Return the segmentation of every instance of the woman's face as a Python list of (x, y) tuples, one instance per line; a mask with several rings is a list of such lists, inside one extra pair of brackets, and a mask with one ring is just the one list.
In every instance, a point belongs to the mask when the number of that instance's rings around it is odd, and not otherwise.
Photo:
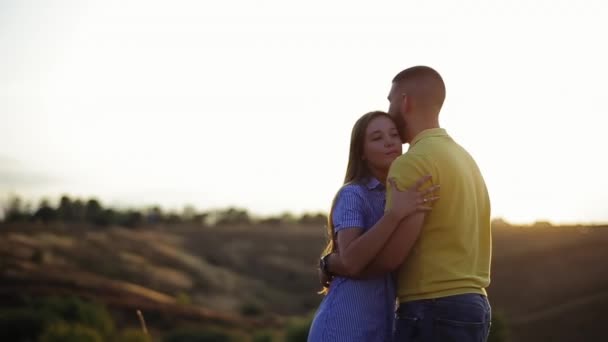
[(402, 154), (402, 145), (398, 131), (393, 121), (389, 118), (385, 116), (379, 116), (370, 121), (366, 129), (363, 147), (363, 158), (368, 164), (370, 168), (384, 171), (388, 170), (391, 164), (396, 158)]

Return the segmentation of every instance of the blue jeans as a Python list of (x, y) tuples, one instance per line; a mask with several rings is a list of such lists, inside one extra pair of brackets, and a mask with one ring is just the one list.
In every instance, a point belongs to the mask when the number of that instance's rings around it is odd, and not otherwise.
[(486, 296), (475, 294), (463, 294), (438, 298), (413, 301), (400, 304), (396, 312), (396, 316), (394, 342), (487, 342), (491, 321), (491, 308)]

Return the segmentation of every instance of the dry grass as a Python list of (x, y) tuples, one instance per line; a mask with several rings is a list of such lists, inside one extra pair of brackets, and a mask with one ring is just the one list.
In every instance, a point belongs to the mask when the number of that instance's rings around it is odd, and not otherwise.
[[(325, 240), (323, 228), (311, 226), (257, 226), (253, 227), (220, 227), (214, 228), (182, 227), (130, 230), (116, 227), (102, 230), (89, 230), (78, 227), (10, 229), (0, 229), (0, 291), (74, 292), (102, 299), (111, 305), (150, 312), (170, 312), (183, 319), (231, 322), (238, 325), (256, 324), (238, 317), (243, 305), (254, 305), (260, 308), (264, 316), (273, 319), (274, 315), (306, 315), (316, 308), (321, 298), (317, 295), (316, 260)], [(537, 228), (501, 227), (494, 230), (493, 278), (489, 293), (494, 310), (504, 313), (514, 341), (569, 341), (578, 336), (586, 337), (601, 336), (603, 326), (608, 324), (608, 316), (601, 311), (608, 302), (608, 273), (604, 264), (608, 254), (608, 228), (557, 227)], [(189, 299), (193, 305), (178, 305), (175, 297), (180, 294)]]

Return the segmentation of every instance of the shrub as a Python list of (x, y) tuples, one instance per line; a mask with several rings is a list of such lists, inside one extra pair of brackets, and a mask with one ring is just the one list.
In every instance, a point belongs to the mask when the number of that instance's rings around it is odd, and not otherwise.
[(287, 325), (285, 336), (285, 342), (306, 342), (308, 338), (308, 335), (311, 324), (312, 323), (310, 319), (297, 319), (299, 320), (294, 320)]
[(273, 335), (271, 332), (267, 331), (259, 331), (255, 333), (252, 338), (252, 342), (271, 342), (274, 340)]
[(103, 342), (103, 338), (92, 328), (77, 324), (69, 324), (64, 322), (60, 322), (49, 326), (42, 335), (39, 340), (41, 342)]
[(488, 342), (504, 342), (508, 341), (509, 333), (508, 335), (508, 330), (505, 318), (503, 314), (499, 312), (495, 313), (493, 311), (492, 318), (492, 323), (488, 340)]
[(152, 341), (150, 337), (148, 335), (141, 331), (137, 329), (125, 329), (118, 335), (115, 341), (118, 342), (150, 342)]
[(47, 313), (41, 312), (26, 308), (19, 308), (17, 309), (7, 309), (0, 311), (0, 341), (34, 341), (45, 329), (49, 325), (57, 320)]
[(164, 337), (163, 342), (232, 342), (233, 340), (231, 335), (227, 332), (218, 329), (210, 328), (189, 328), (187, 329), (179, 329), (170, 333)]
[(261, 315), (263, 311), (261, 307), (259, 305), (252, 303), (246, 303), (241, 306), (240, 311), (242, 315), (247, 316), (257, 316)]
[(178, 304), (187, 305), (191, 304), (192, 302), (191, 297), (186, 293), (182, 291), (180, 291), (176, 296), (176, 301)]
[(98, 304), (82, 300), (76, 297), (49, 297), (36, 301), (34, 305), (41, 311), (70, 323), (80, 324), (91, 328), (101, 333), (105, 337), (109, 336), (114, 330), (114, 323), (112, 318), (105, 306)]

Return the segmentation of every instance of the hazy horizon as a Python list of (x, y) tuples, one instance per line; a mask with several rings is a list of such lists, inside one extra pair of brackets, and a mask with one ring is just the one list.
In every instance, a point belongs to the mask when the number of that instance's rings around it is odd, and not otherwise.
[(608, 28), (608, 4), (601, 1), (510, 2), (384, 1), (372, 3), (314, 1), (296, 5), (274, 0), (252, 3), (240, 0), (222, 2), (86, 1), (6, 1), (0, 4), (0, 155), (0, 200), (13, 193), (37, 202), (43, 196), (55, 201), (63, 194), (83, 198), (95, 197), (108, 206), (150, 206), (179, 209), (189, 204), (198, 209), (238, 207), (260, 215), (327, 211), (346, 169), (350, 131), (357, 117), (371, 110), (388, 110), (387, 95), (392, 77), (406, 67), (422, 64), (436, 68), (445, 79), (448, 94), (440, 118), (441, 125), (475, 157), (485, 177), (492, 201), (492, 216), (517, 224), (547, 221), (557, 223), (608, 223), (608, 162), (603, 151), (607, 106), (603, 87), (608, 75), (608, 53), (601, 43)]

